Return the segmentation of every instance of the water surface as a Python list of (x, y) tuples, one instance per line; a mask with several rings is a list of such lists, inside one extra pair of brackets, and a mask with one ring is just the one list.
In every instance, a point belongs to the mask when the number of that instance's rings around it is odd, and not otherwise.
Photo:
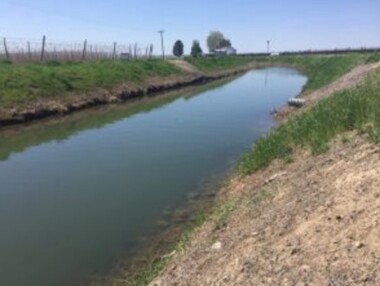
[(297, 95), (306, 81), (305, 77), (292, 70), (283, 68), (270, 68), (250, 72), (233, 81), (209, 90), (182, 95), (169, 95), (138, 103), (94, 109), (63, 118), (20, 128), (14, 128), (0, 132), (0, 285), (13, 286), (68, 286), (85, 285), (91, 276), (98, 273), (106, 273), (123, 256), (136, 247), (139, 238), (149, 233), (157, 220), (165, 210), (176, 208), (184, 204), (189, 193), (201, 191), (203, 185), (210, 182), (227, 171), (238, 157), (260, 136), (275, 125), (269, 113), (274, 107), (284, 104), (288, 98)]

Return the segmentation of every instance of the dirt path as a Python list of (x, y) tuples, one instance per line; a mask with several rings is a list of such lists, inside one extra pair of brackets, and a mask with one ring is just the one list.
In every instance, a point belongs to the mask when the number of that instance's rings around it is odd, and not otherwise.
[[(182, 251), (175, 254), (165, 271), (150, 284), (151, 286), (182, 285), (322, 285), (330, 286), (341, 285), (380, 286), (380, 148), (371, 144), (365, 136), (353, 133), (343, 135), (330, 144), (332, 148), (326, 153), (315, 157), (301, 150), (296, 154), (294, 162), (288, 165), (277, 161), (273, 162), (269, 168), (242, 179), (235, 179), (225, 188), (221, 190), (220, 196), (222, 203), (219, 211), (192, 235), (189, 245)], [(306, 95), (308, 106), (296, 112), (301, 112), (312, 106), (322, 99), (337, 91), (353, 87), (361, 82), (371, 72), (380, 67), (379, 63), (359, 67), (325, 88)], [(286, 118), (295, 111), (287, 107), (287, 112), (281, 115)]]
[(291, 114), (298, 112), (302, 112), (315, 105), (319, 101), (324, 98), (329, 96), (334, 93), (337, 92), (353, 88), (359, 84), (372, 72), (379, 68), (380, 68), (380, 62), (372, 63), (373, 64), (362, 65), (355, 68), (351, 71), (329, 85), (323, 88), (317, 90), (310, 93), (302, 94), (302, 98), (306, 99), (306, 105), (303, 109), (298, 109), (291, 107), (284, 107), (279, 110), (276, 115), (276, 118), (280, 120), (280, 121), (285, 119)]
[(170, 60), (170, 62), (178, 67), (184, 71), (184, 72), (192, 74), (197, 74), (199, 75), (204, 74), (194, 66), (188, 62), (187, 62), (183, 60)]

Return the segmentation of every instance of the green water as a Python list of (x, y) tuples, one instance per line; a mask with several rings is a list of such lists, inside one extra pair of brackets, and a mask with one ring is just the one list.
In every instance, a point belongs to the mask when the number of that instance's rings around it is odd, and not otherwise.
[(86, 285), (94, 275), (107, 272), (122, 258), (126, 258), (138, 245), (139, 240), (150, 233), (164, 212), (184, 205), (189, 194), (202, 191), (203, 187), (227, 172), (236, 160), (260, 136), (275, 125), (269, 113), (275, 107), (284, 104), (288, 98), (297, 95), (306, 81), (305, 77), (290, 69), (272, 68), (250, 72), (231, 82), (205, 90), (196, 90), (191, 93), (167, 95), (130, 104), (94, 109), (63, 118), (0, 131), (0, 286), (67, 286)]

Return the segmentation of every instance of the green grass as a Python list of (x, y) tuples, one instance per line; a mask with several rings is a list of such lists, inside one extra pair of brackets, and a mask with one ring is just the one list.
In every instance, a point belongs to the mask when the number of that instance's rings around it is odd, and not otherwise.
[(170, 63), (160, 60), (138, 61), (120, 61), (102, 60), (104, 61), (72, 62), (64, 63), (54, 62), (38, 63), (16, 64), (12, 64), (6, 61), (0, 62), (0, 105), (12, 104), (34, 99), (52, 96), (64, 95), (70, 92), (84, 92), (98, 88), (109, 88), (124, 82), (139, 84), (145, 79), (151, 77), (163, 77), (182, 73), (179, 69)]
[(311, 91), (325, 86), (331, 83), (354, 68), (356, 66), (366, 63), (369, 56), (368, 55), (354, 54), (347, 54), (349, 55), (333, 56), (309, 56), (288, 58), (287, 61), (290, 64), (295, 66), (303, 72), (308, 78), (308, 82), (304, 87), (304, 91)]
[[(109, 60), (81, 62), (62, 62), (53, 61), (42, 63), (13, 64), (3, 59), (0, 63), (0, 106), (12, 106), (22, 102), (34, 100), (38, 98), (59, 97), (74, 93), (81, 94), (99, 88), (110, 88), (124, 82), (131, 84), (141, 84), (144, 79), (152, 77), (163, 77), (175, 74), (181, 74), (180, 69), (170, 63), (160, 60), (138, 61), (113, 61)], [(186, 60), (204, 72), (216, 72), (231, 69), (248, 64), (252, 61), (266, 65), (284, 64), (299, 69), (310, 79), (304, 88), (306, 92), (326, 85), (359, 64), (373, 62), (380, 60), (380, 54), (351, 54), (342, 56), (310, 56), (268, 57), (237, 57), (203, 58), (186, 58)]]
[(377, 61), (378, 54), (373, 53), (369, 54), (351, 53), (352, 54), (338, 55), (313, 55), (291, 56), (265, 57), (259, 57), (255, 59), (256, 62), (274, 65), (278, 64), (285, 65), (296, 68), (305, 74), (308, 78), (307, 84), (303, 87), (303, 91), (306, 92), (312, 91), (328, 85), (360, 64), (364, 64)]
[(371, 54), (367, 59), (367, 63), (374, 63), (380, 61), (380, 52), (378, 52)]
[(224, 57), (186, 58), (187, 61), (202, 71), (207, 72), (215, 72), (234, 68), (245, 65), (249, 63), (256, 63), (271, 66), (284, 65), (296, 68), (305, 74), (309, 79), (303, 90), (305, 92), (312, 91), (327, 85), (331, 83), (354, 68), (357, 65), (380, 61), (380, 54), (378, 53), (363, 54), (357, 53), (350, 53), (352, 54), (340, 55), (313, 55), (291, 56), (282, 56), (268, 57), (264, 56), (246, 57)]
[(204, 72), (216, 72), (236, 68), (245, 65), (252, 62), (253, 58), (251, 57), (244, 57), (231, 56), (227, 57), (209, 57), (197, 58), (187, 57), (186, 60), (200, 70)]
[(236, 208), (240, 201), (236, 199), (231, 199), (224, 202), (220, 202), (219, 204), (215, 205), (212, 216), (214, 221), (215, 221), (215, 229), (220, 229), (226, 226), (229, 220), (232, 213)]
[(329, 141), (337, 135), (346, 131), (355, 130), (368, 134), (370, 139), (375, 143), (379, 144), (380, 140), (380, 71), (369, 76), (364, 84), (354, 89), (337, 93), (330, 97), (323, 100), (317, 105), (307, 112), (301, 114), (291, 119), (259, 140), (252, 148), (240, 161), (237, 166), (238, 173), (242, 175), (246, 175), (267, 166), (275, 159), (285, 159), (289, 157), (295, 149), (301, 147), (309, 150), (314, 154), (322, 153), (328, 150)]

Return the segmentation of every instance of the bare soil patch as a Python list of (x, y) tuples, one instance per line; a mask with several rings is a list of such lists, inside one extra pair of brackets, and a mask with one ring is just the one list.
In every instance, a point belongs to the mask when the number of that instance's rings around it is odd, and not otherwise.
[(267, 169), (242, 180), (237, 180), (221, 192), (228, 201), (234, 199), (239, 201), (228, 216), (221, 222), (219, 217), (210, 220), (194, 233), (192, 240), (184, 252), (178, 253), (162, 275), (153, 281), (150, 285), (380, 285), (380, 197), (380, 148), (371, 144), (363, 137), (356, 134), (345, 135), (345, 140), (338, 139), (333, 143), (329, 152), (315, 157), (300, 151), (292, 164), (286, 165), (277, 161)]
[(184, 71), (184, 72), (194, 74), (204, 74), (194, 66), (186, 61), (182, 60), (170, 60), (170, 62), (178, 67)]

